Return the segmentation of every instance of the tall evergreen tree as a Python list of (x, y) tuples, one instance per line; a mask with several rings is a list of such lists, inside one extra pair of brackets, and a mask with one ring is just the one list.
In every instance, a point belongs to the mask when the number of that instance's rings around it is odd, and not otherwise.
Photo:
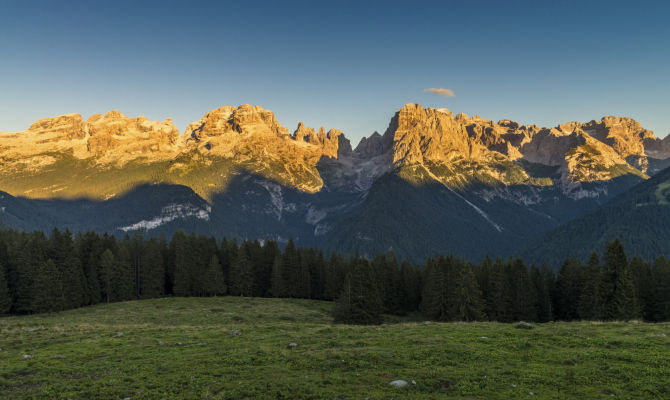
[(230, 291), (231, 295), (248, 297), (253, 295), (253, 266), (251, 262), (246, 241), (240, 248), (236, 257), (231, 266), (230, 277)]
[(634, 257), (630, 263), (630, 269), (636, 295), (636, 302), (643, 318), (649, 321), (652, 317), (653, 311), (653, 299), (651, 267), (649, 263), (643, 260), (639, 257)]
[(11, 310), (12, 302), (6, 277), (4, 265), (0, 264), (0, 315), (7, 314)]
[(423, 314), (430, 319), (440, 321), (447, 321), (452, 319), (450, 303), (450, 297), (448, 277), (448, 268), (447, 261), (443, 258), (432, 259), (427, 262), (425, 267), (426, 283), (423, 291), (421, 309)]
[(299, 254), (292, 239), (289, 240), (284, 250), (282, 262), (282, 271), (284, 279), (284, 284), (288, 297), (299, 298), (303, 293), (302, 286), (301, 281), (302, 282), (301, 266)]
[(33, 283), (32, 312), (38, 313), (58, 311), (64, 309), (66, 304), (63, 289), (63, 283), (61, 274), (52, 259), (48, 259), (47, 261), (42, 263), (37, 269)]
[(34, 312), (33, 298), (35, 282), (34, 281), (39, 274), (38, 270), (46, 268), (42, 265), (46, 262), (46, 251), (48, 242), (44, 234), (40, 232), (29, 233), (22, 236), (13, 257), (14, 273), (12, 280), (14, 287), (14, 300), (13, 311), (17, 313), (29, 313)]
[(651, 313), (651, 319), (654, 321), (670, 321), (670, 261), (661, 256), (655, 260), (652, 272), (652, 287), (653, 305)]
[(501, 320), (510, 322), (515, 320), (534, 321), (537, 319), (535, 304), (537, 303), (537, 294), (534, 286), (530, 279), (528, 270), (524, 262), (520, 259), (510, 259), (505, 266), (504, 293), (504, 306), (503, 317)]
[(286, 288), (284, 276), (283, 265), (283, 259), (281, 255), (277, 254), (273, 263), (272, 269), (271, 284), (271, 288), (270, 290), (272, 297), (276, 297), (279, 298), (288, 296), (288, 289)]
[(480, 288), (476, 278), (475, 274), (471, 265), (464, 265), (461, 262), (456, 277), (454, 288), (454, 295), (452, 305), (453, 310), (452, 314), (456, 320), (465, 321), (479, 321), (485, 319), (484, 309), (485, 307)]
[(114, 273), (116, 266), (116, 261), (113, 252), (108, 249), (101, 254), (100, 265), (100, 278), (102, 283), (101, 288), (102, 295), (105, 301), (108, 303), (113, 300), (112, 288), (112, 284)]
[(601, 278), (600, 291), (600, 299), (602, 306), (603, 313), (602, 315), (604, 320), (628, 320), (634, 318), (638, 315), (638, 311), (636, 301), (635, 288), (630, 271), (627, 257), (623, 246), (619, 240), (616, 239), (607, 244), (604, 259), (604, 270)]
[(599, 319), (602, 313), (600, 302), (600, 281), (601, 271), (599, 257), (594, 251), (590, 257), (583, 275), (583, 282), (580, 296), (577, 300), (577, 313), (579, 318), (583, 320), (594, 320)]
[(400, 280), (401, 284), (400, 295), (400, 299), (403, 313), (410, 313), (408, 312), (418, 311), (421, 300), (421, 283), (420, 274), (417, 269), (408, 261), (404, 260), (401, 264), (400, 271)]
[(205, 273), (205, 294), (209, 296), (213, 296), (222, 295), (226, 293), (227, 289), (222, 269), (216, 254), (213, 254), (208, 265), (207, 269)]
[(171, 284), (174, 296), (187, 296), (191, 294), (191, 290), (189, 266), (190, 261), (189, 254), (189, 239), (185, 233), (180, 230), (174, 234), (170, 244), (171, 262)]
[(505, 266), (501, 259), (497, 258), (494, 264), (488, 264), (485, 258), (483, 266), (487, 272), (488, 278), (484, 280), (485, 290), (483, 294), (485, 302), (485, 313), (489, 320), (496, 321), (502, 321), (505, 315), (505, 310), (506, 304), (505, 300), (506, 288)]
[(558, 319), (566, 321), (574, 320), (578, 318), (577, 306), (579, 302), (575, 301), (581, 298), (582, 290), (584, 266), (582, 265), (581, 261), (574, 257), (565, 260), (559, 271), (557, 276), (554, 294), (554, 302), (556, 306), (555, 312)]
[(326, 300), (334, 300), (338, 298), (343, 286), (346, 275), (344, 261), (337, 253), (332, 253), (325, 267), (324, 298)]
[(374, 284), (372, 269), (368, 261), (363, 258), (357, 257), (352, 269), (346, 276), (342, 291), (336, 303), (333, 314), (335, 322), (341, 323), (362, 324), (377, 324), (381, 323), (382, 303), (378, 290)]
[(530, 276), (531, 280), (534, 284), (537, 295), (536, 312), (538, 322), (547, 322), (553, 320), (554, 312), (551, 297), (551, 293), (554, 286), (554, 275), (552, 270), (545, 265), (543, 265), (541, 269), (531, 265)]
[(141, 266), (139, 279), (140, 287), (140, 296), (143, 298), (152, 298), (162, 296), (165, 292), (165, 269), (163, 259), (159, 242), (153, 239), (143, 245), (144, 250), (140, 257), (137, 265)]
[(86, 285), (86, 279), (83, 268), (73, 241), (71, 233), (67, 230), (62, 232), (57, 229), (54, 229), (50, 238), (47, 253), (48, 256), (60, 271), (62, 281), (64, 296), (64, 302), (63, 307), (68, 309), (82, 306), (88, 303), (89, 294)]
[(115, 256), (116, 260), (115, 267), (113, 270), (112, 291), (115, 301), (126, 301), (134, 298), (135, 294), (135, 282), (134, 269), (132, 263), (132, 258), (124, 244), (118, 247), (117, 253)]

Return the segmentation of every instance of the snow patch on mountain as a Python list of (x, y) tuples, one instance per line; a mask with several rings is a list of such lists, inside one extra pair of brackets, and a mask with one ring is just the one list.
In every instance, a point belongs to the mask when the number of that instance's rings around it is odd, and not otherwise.
[(257, 180), (256, 183), (265, 188), (269, 194), (272, 206), (271, 211), (277, 218), (277, 220), (281, 220), (282, 214), (284, 210), (284, 204), (281, 186), (278, 184), (262, 180)]
[(306, 222), (311, 225), (315, 225), (317, 224), (327, 216), (327, 212), (324, 210), (320, 210), (310, 205), (309, 209), (307, 211), (305, 219)]
[(154, 229), (169, 222), (179, 219), (186, 219), (191, 217), (207, 221), (210, 220), (211, 206), (207, 205), (203, 207), (199, 207), (190, 203), (182, 204), (172, 203), (162, 208), (160, 215), (148, 220), (142, 220), (136, 223), (126, 226), (116, 228), (125, 232), (139, 230), (149, 230)]

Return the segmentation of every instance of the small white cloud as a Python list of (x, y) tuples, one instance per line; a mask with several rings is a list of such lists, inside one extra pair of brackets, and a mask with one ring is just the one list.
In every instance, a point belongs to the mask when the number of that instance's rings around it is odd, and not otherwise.
[(429, 92), (438, 95), (446, 97), (453, 97), (455, 96), (454, 92), (450, 89), (442, 88), (429, 88), (424, 90), (424, 92)]

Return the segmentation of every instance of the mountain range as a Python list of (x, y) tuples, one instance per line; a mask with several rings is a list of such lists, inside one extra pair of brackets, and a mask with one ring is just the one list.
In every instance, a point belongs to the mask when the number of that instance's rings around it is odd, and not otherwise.
[(72, 230), (93, 230), (122, 235), (139, 229), (149, 235), (170, 234), (178, 229), (211, 235), (285, 242), (292, 237), (298, 244), (367, 255), (393, 250), (399, 257), (419, 261), (432, 254), (450, 252), (476, 261), (486, 254), (506, 256), (523, 247), (535, 257), (543, 252), (531, 244), (560, 227), (566, 222), (591, 213), (610, 200), (640, 184), (652, 186), (656, 175), (670, 164), (670, 136), (662, 140), (631, 118), (609, 116), (587, 122), (570, 122), (551, 128), (520, 124), (510, 120), (493, 121), (409, 103), (395, 113), (383, 135), (375, 132), (353, 148), (341, 131), (310, 128), (300, 123), (292, 133), (280, 124), (272, 112), (256, 106), (223, 107), (210, 111), (180, 134), (170, 119), (160, 122), (128, 117), (117, 111), (94, 115), (84, 121), (79, 113), (41, 119), (22, 132), (0, 133), (0, 223), (24, 230), (49, 230), (55, 226)]

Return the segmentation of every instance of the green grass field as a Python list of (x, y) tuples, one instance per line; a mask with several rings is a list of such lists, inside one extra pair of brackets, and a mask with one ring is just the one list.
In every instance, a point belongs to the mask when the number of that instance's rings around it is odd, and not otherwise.
[[(302, 300), (238, 298), (226, 297), (157, 299), (95, 306), (56, 314), (0, 318), (0, 398), (79, 399), (245, 399), (366, 399), (406, 398), (539, 399), (670, 398), (670, 335), (670, 324), (618, 323), (540, 323), (532, 330), (516, 329), (514, 324), (488, 323), (430, 323), (388, 319), (387, 325), (367, 327), (333, 325), (329, 314), (332, 303)], [(410, 382), (406, 388), (394, 388), (388, 383), (398, 378)], [(299, 343), (296, 349), (287, 348), (290, 342)]]

